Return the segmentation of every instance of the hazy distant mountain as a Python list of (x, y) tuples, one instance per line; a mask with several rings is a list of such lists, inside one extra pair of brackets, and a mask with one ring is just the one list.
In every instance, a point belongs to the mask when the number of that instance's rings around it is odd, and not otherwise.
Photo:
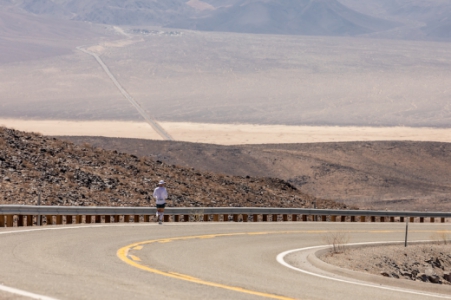
[(320, 0), (300, 0), (296, 1), (288, 0), (246, 0), (232, 6), (219, 8), (203, 18), (193, 18), (169, 24), (168, 26), (210, 31), (220, 31), (254, 33), (287, 34), (318, 35), (355, 35), (385, 30), (395, 27), (394, 23), (361, 14), (356, 12), (333, 0), (326, 1)]
[[(396, 36), (414, 39), (423, 39), (446, 40), (451, 39), (451, 1), (447, 0), (367, 0), (363, 1), (359, 0), (338, 0), (344, 5), (352, 8), (361, 13), (375, 17), (382, 18), (398, 22), (403, 25), (397, 28)], [(391, 37), (389, 34), (387, 37)]]
[(330, 35), (334, 36), (351, 35), (365, 35), (388, 38), (419, 39), (450, 39), (451, 25), (451, 1), (445, 0), (279, 0), (82, 0), (0, 0), (0, 6), (14, 6), (31, 13), (39, 15), (50, 15), (54, 17), (104, 24), (123, 25), (151, 25), (210, 31), (221, 31), (254, 33), (316, 35)]

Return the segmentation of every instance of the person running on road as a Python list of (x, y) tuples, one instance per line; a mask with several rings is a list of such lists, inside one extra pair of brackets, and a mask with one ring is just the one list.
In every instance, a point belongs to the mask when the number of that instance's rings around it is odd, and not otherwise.
[(156, 202), (157, 214), (156, 212), (157, 219), (160, 225), (162, 224), (164, 213), (164, 209), (166, 205), (166, 199), (168, 198), (168, 194), (166, 189), (164, 180), (160, 180), (158, 184), (158, 187), (154, 189), (153, 196), (156, 200)]

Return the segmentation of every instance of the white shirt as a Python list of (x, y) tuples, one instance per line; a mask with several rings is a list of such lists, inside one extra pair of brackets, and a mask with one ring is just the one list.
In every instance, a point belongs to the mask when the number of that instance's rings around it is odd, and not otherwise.
[(165, 201), (168, 196), (168, 195), (167, 191), (165, 187), (158, 187), (154, 189), (153, 196), (156, 200), (156, 204), (164, 204), (167, 202)]

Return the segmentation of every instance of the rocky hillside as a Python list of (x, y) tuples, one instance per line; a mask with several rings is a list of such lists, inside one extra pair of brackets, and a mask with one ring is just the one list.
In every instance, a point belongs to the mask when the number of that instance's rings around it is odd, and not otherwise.
[(183, 207), (198, 206), (219, 207), (229, 206), (238, 207), (312, 207), (315, 200), (319, 208), (346, 208), (346, 206), (327, 200), (316, 199), (299, 191), (289, 183), (280, 179), (232, 176), (198, 171), (192, 168), (180, 167), (153, 160), (149, 158), (95, 148), (87, 144), (77, 145), (54, 138), (4, 128), (0, 128), (0, 204), (35, 204), (41, 192), (41, 205), (132, 206), (143, 206), (154, 205), (151, 195), (158, 180), (163, 179), (168, 182), (167, 187), (170, 194), (169, 205)]
[(378, 142), (319, 143), (307, 144), (278, 144), (227, 146), (194, 143), (96, 137), (63, 137), (77, 144), (89, 143), (97, 147), (118, 150), (139, 156), (149, 156), (154, 159), (170, 164), (174, 164), (206, 171), (238, 176), (261, 176), (279, 178), (285, 180), (303, 192), (319, 198), (329, 199), (358, 207), (370, 209), (449, 211), (451, 188), (451, 143), (382, 141)]

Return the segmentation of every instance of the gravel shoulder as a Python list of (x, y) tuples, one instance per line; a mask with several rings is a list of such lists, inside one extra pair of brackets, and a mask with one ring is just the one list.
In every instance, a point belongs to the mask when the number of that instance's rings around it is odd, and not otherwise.
[(407, 280), (417, 282), (425, 282), (435, 284), (451, 285), (451, 243), (443, 244), (420, 244), (404, 246), (405, 245), (390, 245), (352, 248), (348, 248), (342, 253), (329, 253), (320, 257), (325, 262), (343, 268), (361, 272), (402, 280)]

